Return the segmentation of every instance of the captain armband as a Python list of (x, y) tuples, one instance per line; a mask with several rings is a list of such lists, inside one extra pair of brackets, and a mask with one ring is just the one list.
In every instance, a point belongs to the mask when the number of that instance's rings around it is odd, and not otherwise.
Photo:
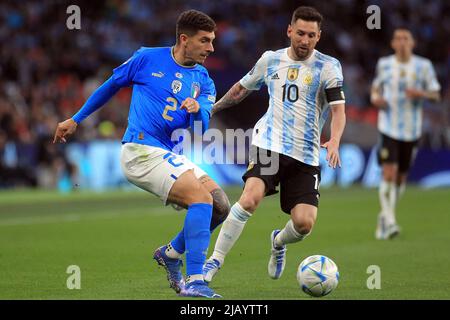
[(333, 87), (335, 88), (331, 88), (325, 89), (325, 92), (327, 101), (330, 105), (341, 104), (345, 103), (345, 96), (342, 87)]

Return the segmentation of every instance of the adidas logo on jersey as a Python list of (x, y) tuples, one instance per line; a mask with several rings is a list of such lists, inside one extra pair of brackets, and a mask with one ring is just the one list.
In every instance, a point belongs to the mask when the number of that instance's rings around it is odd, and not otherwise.
[(270, 78), (273, 80), (279, 80), (279, 78), (278, 73), (276, 73)]

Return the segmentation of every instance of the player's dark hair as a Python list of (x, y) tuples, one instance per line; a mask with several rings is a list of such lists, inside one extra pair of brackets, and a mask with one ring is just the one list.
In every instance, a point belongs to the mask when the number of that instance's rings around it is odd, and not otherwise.
[(178, 43), (180, 34), (185, 34), (189, 36), (195, 35), (198, 31), (202, 30), (203, 31), (212, 32), (216, 30), (216, 24), (213, 19), (204, 13), (196, 10), (189, 10), (180, 14), (177, 21), (176, 26), (176, 38)]
[(293, 24), (299, 19), (306, 21), (308, 21), (317, 22), (319, 29), (321, 28), (321, 24), (323, 20), (323, 17), (315, 8), (307, 6), (299, 6), (294, 12), (292, 16), (291, 24)]
[(403, 25), (399, 25), (394, 28), (393, 27), (392, 36), (393, 37), (396, 31), (406, 31), (410, 33), (413, 38), (414, 38), (414, 36), (412, 30), (407, 26)]

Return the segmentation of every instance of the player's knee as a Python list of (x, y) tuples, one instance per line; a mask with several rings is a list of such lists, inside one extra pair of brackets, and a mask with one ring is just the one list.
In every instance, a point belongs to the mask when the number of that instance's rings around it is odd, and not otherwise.
[(212, 191), (211, 194), (213, 201), (213, 216), (216, 221), (221, 223), (222, 222), (227, 218), (228, 214), (230, 211), (230, 203), (228, 198), (226, 194), (222, 189), (219, 188)]
[(294, 225), (296, 231), (303, 235), (311, 233), (312, 230), (314, 226), (316, 220), (314, 214), (305, 214), (297, 218), (294, 217), (292, 218)]
[(294, 224), (296, 231), (303, 235), (305, 235), (311, 233), (314, 225), (314, 221), (312, 220), (305, 220), (298, 224)]
[(189, 199), (188, 204), (189, 205), (193, 203), (202, 203), (213, 204), (213, 198), (211, 194), (201, 185), (196, 186), (192, 186), (191, 190), (190, 191), (190, 195)]
[(255, 211), (259, 204), (261, 200), (259, 197), (251, 193), (244, 193), (239, 200), (239, 203), (243, 209), (251, 213), (253, 213)]
[(384, 174), (383, 177), (386, 182), (396, 182), (396, 175), (392, 173), (387, 173), (389, 174)]
[(385, 181), (390, 182), (395, 182), (397, 178), (397, 167), (394, 165), (385, 165), (383, 168), (383, 177)]
[(403, 184), (407, 182), (407, 173), (403, 172), (400, 172), (398, 175), (396, 182), (399, 185)]
[(198, 202), (211, 204), (212, 206), (213, 202), (213, 198), (210, 193), (205, 190), (198, 195), (200, 196), (199, 197)]

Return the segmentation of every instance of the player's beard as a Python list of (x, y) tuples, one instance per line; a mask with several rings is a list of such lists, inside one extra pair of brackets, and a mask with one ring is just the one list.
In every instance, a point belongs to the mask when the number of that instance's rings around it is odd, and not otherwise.
[(297, 56), (300, 60), (304, 60), (305, 59), (309, 56), (311, 51), (310, 51), (309, 47), (308, 49), (301, 48), (300, 46), (295, 48), (295, 52)]
[(206, 57), (201, 55), (202, 54), (193, 54), (195, 53), (187, 54), (187, 53), (185, 54), (186, 64), (188, 66), (192, 66), (196, 64), (198, 64), (202, 65), (205, 61), (208, 56), (207, 54)]
[(412, 54), (412, 50), (411, 50), (408, 48), (400, 48), (398, 51), (398, 55), (404, 59), (409, 59)]
[(203, 65), (203, 64), (206, 60), (207, 59), (202, 56), (201, 55), (199, 59), (197, 59), (196, 63), (197, 61), (197, 64)]
[(185, 61), (184, 65), (187, 66), (192, 66), (196, 64), (197, 63), (198, 63), (193, 57), (187, 54), (185, 54), (184, 57), (185, 57)]

